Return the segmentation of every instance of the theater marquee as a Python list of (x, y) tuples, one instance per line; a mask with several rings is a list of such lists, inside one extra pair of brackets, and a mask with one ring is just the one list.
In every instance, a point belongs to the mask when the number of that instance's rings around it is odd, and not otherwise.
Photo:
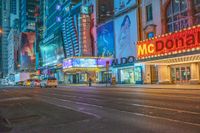
[(137, 44), (137, 57), (138, 59), (145, 58), (155, 57), (168, 55), (186, 52), (198, 50), (200, 50), (200, 25), (193, 27), (180, 31), (173, 33), (167, 34), (143, 41), (139, 41)]

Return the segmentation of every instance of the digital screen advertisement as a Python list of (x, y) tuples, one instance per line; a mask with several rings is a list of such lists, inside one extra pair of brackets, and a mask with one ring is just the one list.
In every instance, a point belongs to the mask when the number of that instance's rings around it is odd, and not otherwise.
[(35, 64), (34, 46), (35, 34), (36, 33), (30, 32), (28, 33), (22, 33), (21, 36), (21, 47), (20, 45), (21, 49), (20, 62), (20, 66), (22, 69), (26, 69), (33, 68)]
[(63, 61), (63, 69), (70, 68), (72, 67), (72, 59), (67, 59)]
[(119, 17), (114, 21), (115, 29), (115, 44), (116, 58), (120, 59), (121, 58), (125, 57), (126, 58), (130, 56), (136, 56), (136, 45), (138, 38), (137, 20), (137, 17), (136, 10), (133, 10), (133, 11), (129, 13)]
[(57, 63), (60, 61), (62, 60), (60, 59), (64, 58), (64, 55), (61, 47), (60, 45), (60, 48), (58, 44), (53, 44), (49, 45), (41, 46), (41, 51), (43, 63), (43, 66), (56, 64)]
[(113, 57), (114, 55), (114, 36), (113, 21), (109, 22), (101, 26), (97, 29), (97, 33), (98, 37), (97, 42), (98, 52), (98, 56), (103, 57)]
[(40, 47), (42, 58), (43, 66), (50, 65), (54, 65), (58, 63), (62, 63), (62, 59), (64, 59), (64, 52), (62, 44), (62, 39), (60, 37), (59, 35), (59, 37), (54, 40), (53, 40), (49, 43), (45, 45), (41, 45)]
[(70, 58), (72, 59), (67, 59), (63, 61), (63, 69), (74, 67), (79, 68), (84, 68), (93, 67), (97, 67), (97, 59), (85, 58)]
[(116, 0), (114, 1), (114, 5), (116, 12), (115, 10), (115, 14), (117, 14), (126, 9), (136, 4), (136, 0)]
[(77, 68), (91, 68), (100, 67), (104, 67), (106, 66), (106, 62), (107, 62), (111, 63), (112, 59), (110, 58), (68, 58), (70, 59), (65, 59), (63, 62), (63, 69), (72, 68), (72, 67)]

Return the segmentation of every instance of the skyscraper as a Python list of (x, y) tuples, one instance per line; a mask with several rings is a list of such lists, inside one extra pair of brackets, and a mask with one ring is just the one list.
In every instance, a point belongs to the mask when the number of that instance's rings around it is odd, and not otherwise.
[(20, 9), (20, 28), (21, 32), (34, 32), (35, 30), (35, 19), (36, 21), (35, 13), (35, 9), (38, 4), (39, 4), (39, 0), (21, 0), (20, 5), (21, 6)]
[[(0, 35), (0, 40), (2, 39), (2, 0), (0, 0), (0, 32), (1, 30)], [(3, 74), (1, 73), (3, 72), (2, 67), (2, 41), (0, 41), (0, 73), (0, 77), (1, 79)]]
[(8, 74), (10, 79), (13, 80), (13, 74), (16, 72), (18, 64), (19, 64), (19, 4), (20, 4), (19, 0), (11, 0), (10, 3), (10, 31), (7, 39), (8, 43)]
[(8, 40), (7, 42), (8, 35), (10, 31), (10, 6), (11, 8), (10, 4), (10, 0), (2, 0), (2, 18), (1, 16), (2, 20), (2, 32), (3, 30), (2, 36), (2, 40), (1, 38), (2, 44), (2, 61), (1, 59), (2, 65), (2, 71), (4, 76), (6, 76), (8, 72), (8, 46), (7, 48), (8, 44)]

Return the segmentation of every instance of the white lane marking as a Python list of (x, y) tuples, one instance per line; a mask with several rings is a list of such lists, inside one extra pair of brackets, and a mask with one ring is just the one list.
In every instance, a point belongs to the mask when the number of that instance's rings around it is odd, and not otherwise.
[[(165, 110), (172, 111), (180, 113), (187, 113), (195, 115), (200, 115), (200, 113), (196, 112), (189, 111), (185, 110), (175, 109), (162, 107), (147, 105), (135, 104), (131, 104), (129, 105), (141, 107), (152, 108), (156, 109)], [(64, 94), (51, 94), (53, 95), (62, 96), (73, 97), (77, 98), (75, 97), (79, 98), (83, 98), (92, 99), (93, 100), (94, 99), (96, 101), (101, 101), (103, 100), (99, 100), (92, 98), (85, 97), (75, 96), (71, 96)], [(117, 98), (117, 100), (125, 100), (122, 98)], [(88, 104), (88, 105), (92, 106), (90, 105), (96, 106), (98, 105)], [(84, 103), (78, 102), (75, 103), (82, 104)], [(69, 102), (71, 100), (65, 100)], [(117, 103), (124, 104), (120, 102), (119, 102)], [(84, 104), (86, 104), (85, 102)]]
[[(82, 103), (82, 105), (94, 106), (95, 107), (103, 109), (103, 108), (106, 109), (113, 110), (125, 113), (129, 113), (134, 115), (146, 117), (151, 118), (165, 120), (174, 122), (178, 123), (182, 123), (186, 124), (200, 127), (200, 124), (198, 123), (187, 122), (185, 121), (177, 120), (169, 118), (162, 117), (156, 116), (148, 115), (141, 113), (135, 113), (127, 111), (117, 110), (119, 109), (109, 108), (105, 107), (96, 105)], [(54, 98), (54, 99), (66, 101), (73, 103), (77, 103), (69, 100)], [(43, 96), (42, 97), (52, 98), (53, 97)], [(73, 108), (72, 110), (74, 110)], [(80, 102), (79, 103), (80, 105)]]
[[(84, 110), (83, 108), (77, 109), (75, 109), (75, 108), (64, 105), (55, 104), (51, 102), (47, 101), (43, 99), (41, 100), (44, 101), (48, 103), (52, 104), (56, 106), (68, 109), (80, 112), (90, 115), (94, 116), (99, 119), (102, 117), (98, 115)], [(72, 101), (63, 99), (53, 98), (55, 99), (63, 101), (71, 102), (72, 104), (72, 102), (75, 103)], [(101, 106), (99, 106), (95, 105), (95, 107), (101, 108)], [(84, 105), (88, 105), (91, 106), (91, 104), (85, 104), (84, 102)], [(52, 97), (45, 96), (44, 97), (50, 98)]]
[(199, 123), (195, 123), (189, 122), (178, 120), (168, 118), (156, 116), (153, 116), (140, 113), (136, 113), (124, 111), (122, 111), (120, 112), (129, 113), (134, 115), (141, 116), (151, 118), (165, 120), (174, 122), (178, 123), (182, 123), (194, 126), (196, 126), (200, 127), (200, 124)]
[(49, 95), (62, 96), (70, 97), (77, 98), (85, 98), (90, 99), (96, 101), (102, 101), (94, 98), (86, 97), (76, 96), (72, 96), (64, 94), (57, 94), (53, 93), (55, 94), (51, 94)]
[[(99, 119), (102, 118), (102, 117), (96, 114), (86, 111), (82, 109), (74, 109), (74, 108), (63, 105), (53, 104), (53, 105), (64, 108), (76, 111), (84, 113), (90, 115), (94, 116)], [(51, 104), (52, 104), (52, 103), (51, 102)]]
[(10, 97), (12, 98), (0, 99), (0, 102), (12, 101), (19, 100), (27, 100), (32, 98), (29, 97)]
[(66, 101), (67, 102), (79, 104), (88, 106), (92, 106), (100, 108), (103, 108), (103, 106), (97, 105), (86, 103), (73, 101), (69, 100), (63, 99), (53, 97), (45, 96), (41, 96), (44, 97), (51, 98), (62, 101)]
[[(196, 112), (189, 111), (185, 110), (175, 109), (162, 107), (147, 105), (136, 104), (132, 104), (130, 105), (142, 107), (151, 108), (157, 109), (164, 110), (172, 111), (180, 113), (187, 113), (196, 115), (200, 115), (200, 113)], [(62, 96), (73, 97), (77, 98), (75, 97), (80, 98), (85, 98), (97, 101), (101, 101), (103, 100), (99, 100), (92, 98), (85, 97), (75, 96), (71, 96), (64, 94), (51, 94), (53, 95)], [(121, 100), (124, 101), (124, 99), (122, 98), (117, 98), (117, 100)], [(124, 104), (120, 102), (119, 102), (117, 103)]]
[(180, 113), (187, 113), (195, 115), (200, 115), (200, 113), (196, 112), (189, 111), (177, 109), (168, 108), (155, 106), (147, 105), (136, 104), (132, 104), (130, 105), (141, 107), (152, 108), (156, 109), (165, 110), (172, 111)]
[[(115, 93), (120, 94), (131, 94), (140, 95), (140, 94), (148, 96), (161, 96), (159, 97), (163, 96), (161, 97), (177, 98), (183, 98), (189, 100), (200, 100), (200, 96), (192, 96), (194, 95), (186, 96), (181, 96), (175, 95), (178, 93), (170, 94), (163, 93), (149, 92), (143, 92), (132, 90), (134, 91), (127, 91), (129, 92), (125, 91), (122, 91), (118, 92), (118, 91)], [(66, 91), (65, 89), (59, 89), (58, 87), (59, 90)], [(100, 92), (102, 91), (100, 90), (96, 90)], [(88, 90), (90, 90), (89, 88)]]

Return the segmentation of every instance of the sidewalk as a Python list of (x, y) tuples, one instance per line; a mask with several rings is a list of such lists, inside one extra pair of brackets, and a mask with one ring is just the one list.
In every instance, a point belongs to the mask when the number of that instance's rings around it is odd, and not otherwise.
[[(196, 85), (182, 84), (183, 85), (177, 84), (166, 84), (168, 85), (164, 84), (146, 84), (138, 85), (140, 84), (135, 85), (131, 84), (117, 84), (113, 86), (112, 87), (109, 83), (107, 86), (109, 88), (145, 88), (160, 89), (199, 89), (200, 91), (200, 84)], [(88, 87), (88, 84), (66, 84), (62, 85), (59, 85), (65, 87), (67, 86), (74, 87)], [(101, 87), (105, 88), (106, 86), (106, 84), (92, 84), (92, 87), (102, 88)]]

